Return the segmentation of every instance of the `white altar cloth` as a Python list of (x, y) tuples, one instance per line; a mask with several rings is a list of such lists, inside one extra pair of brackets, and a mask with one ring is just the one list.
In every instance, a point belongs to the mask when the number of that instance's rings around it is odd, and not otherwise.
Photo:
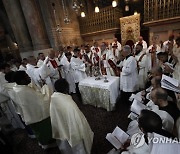
[(111, 76), (107, 76), (107, 78), (109, 82), (104, 82), (104, 77), (101, 78), (101, 80), (95, 80), (95, 77), (89, 77), (79, 82), (79, 89), (81, 94), (82, 100), (84, 104), (90, 104), (95, 106), (104, 108), (108, 111), (112, 111), (114, 109), (116, 101), (118, 97), (120, 90), (119, 91), (120, 85), (120, 78), (118, 77)]

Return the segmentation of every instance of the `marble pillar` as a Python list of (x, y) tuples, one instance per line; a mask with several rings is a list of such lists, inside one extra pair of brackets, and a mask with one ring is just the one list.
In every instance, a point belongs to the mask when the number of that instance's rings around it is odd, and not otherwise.
[(28, 30), (23, 13), (21, 9), (21, 4), (20, 6), (19, 0), (3, 0), (3, 3), (7, 13), (10, 23), (18, 45), (19, 51), (22, 52), (32, 51), (32, 44), (30, 36)]
[(59, 40), (60, 34), (57, 30), (57, 24), (59, 23), (56, 23), (54, 13), (53, 15), (54, 11), (52, 14), (52, 8), (53, 10), (52, 3), (48, 0), (38, 0), (38, 1), (42, 14), (46, 29), (47, 33), (50, 43), (50, 44), (52, 48), (56, 48), (59, 44), (60, 46), (60, 42)]
[(40, 13), (40, 7), (39, 9), (36, 0), (20, 0), (21, 5), (25, 18), (28, 28), (32, 41), (34, 50), (39, 50), (46, 49), (50, 47), (49, 41), (45, 30), (44, 22)]

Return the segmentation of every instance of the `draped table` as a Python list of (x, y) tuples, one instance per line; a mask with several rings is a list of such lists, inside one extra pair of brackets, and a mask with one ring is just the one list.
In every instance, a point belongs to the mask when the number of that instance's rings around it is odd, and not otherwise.
[(104, 82), (104, 77), (99, 80), (95, 80), (95, 77), (89, 77), (79, 82), (79, 89), (81, 94), (82, 100), (84, 104), (88, 104), (92, 105), (96, 107), (100, 107), (104, 108), (108, 111), (112, 111), (114, 109), (120, 90), (119, 91), (120, 85), (120, 81), (119, 77), (111, 76), (107, 76), (107, 78), (109, 82)]

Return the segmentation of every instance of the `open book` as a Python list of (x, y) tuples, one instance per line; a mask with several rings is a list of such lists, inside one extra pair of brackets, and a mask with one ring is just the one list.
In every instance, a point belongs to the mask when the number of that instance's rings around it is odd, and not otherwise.
[(141, 110), (149, 108), (147, 106), (141, 103), (136, 100), (134, 100), (131, 106), (131, 110), (130, 108), (131, 112), (132, 112), (138, 115), (140, 115), (141, 111)]
[(163, 75), (161, 81), (161, 87), (167, 89), (171, 90), (172, 91), (180, 93), (180, 86), (179, 81), (173, 78), (169, 77), (165, 75)]
[(116, 149), (120, 149), (125, 142), (126, 142), (129, 137), (129, 135), (122, 130), (122, 129), (117, 126), (112, 133), (108, 133), (106, 136), (106, 138)]
[(142, 100), (141, 93), (136, 93), (138, 94), (132, 94), (130, 98), (129, 97), (129, 101), (137, 100), (137, 101), (141, 102)]

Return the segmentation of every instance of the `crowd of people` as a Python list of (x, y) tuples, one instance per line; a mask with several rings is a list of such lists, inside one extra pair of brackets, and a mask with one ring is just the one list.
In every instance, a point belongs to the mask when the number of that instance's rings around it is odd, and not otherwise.
[(141, 103), (145, 104), (148, 109), (144, 110), (136, 118), (132, 113), (128, 116), (132, 120), (129, 125), (127, 131), (131, 137), (136, 133), (142, 134), (145, 141), (143, 145), (136, 147), (130, 144), (117, 152), (124, 151), (131, 153), (139, 151), (143, 153), (150, 153), (150, 148), (147, 141), (148, 133), (155, 133), (167, 137), (173, 137), (178, 136), (180, 126), (180, 114), (179, 110), (180, 104), (180, 94), (172, 91), (161, 88), (161, 79), (163, 74), (173, 78), (180, 82), (180, 36), (175, 39), (172, 34), (167, 41), (158, 44), (155, 38), (152, 38), (152, 45), (148, 46), (141, 35), (138, 41), (132, 46), (126, 45), (122, 46), (116, 37), (112, 43), (103, 42), (99, 45), (96, 41), (91, 47), (89, 44), (78, 47), (73, 47), (69, 46), (65, 47), (59, 46), (57, 51), (52, 49), (45, 57), (45, 53), (39, 53), (37, 58), (30, 56), (22, 60), (22, 62), (14, 61), (14, 63), (11, 61), (0, 65), (0, 94), (4, 95), (10, 98), (14, 108), (14, 112), (18, 114), (20, 120), (23, 124), (29, 135), (34, 135), (38, 140), (40, 145), (45, 149), (53, 146), (56, 138), (60, 152), (67, 151), (81, 154), (90, 153), (94, 135), (85, 117), (71, 97), (71, 94), (76, 94), (81, 97), (78, 86), (80, 81), (88, 77), (96, 76), (95, 69), (99, 68), (99, 73), (104, 76), (116, 76), (120, 77), (120, 102), (116, 103), (124, 103), (130, 107), (132, 103), (129, 99), (133, 93), (142, 97)]

